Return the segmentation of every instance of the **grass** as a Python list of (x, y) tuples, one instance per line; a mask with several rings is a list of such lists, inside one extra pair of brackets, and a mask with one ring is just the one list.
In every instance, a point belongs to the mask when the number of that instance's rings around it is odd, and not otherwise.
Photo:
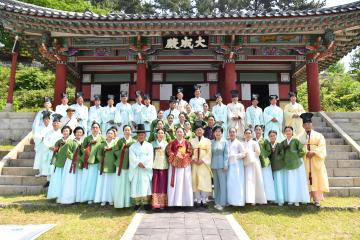
[(0, 151), (10, 151), (13, 147), (14, 149), (14, 145), (0, 145)]
[[(81, 204), (65, 206), (64, 205), (48, 206), (46, 204), (43, 206), (23, 207), (21, 206), (0, 208), (0, 224), (57, 224), (54, 228), (42, 235), (37, 239), (42, 240), (49, 239), (56, 240), (69, 239), (73, 240), (92, 239), (119, 239), (126, 229), (131, 220), (134, 213), (131, 209), (115, 209), (111, 206), (101, 207), (98, 205), (93, 205)], [(19, 203), (30, 202), (34, 203), (49, 202), (53, 203), (54, 201), (45, 200), (45, 196), (32, 196), (0, 197), (0, 203)]]

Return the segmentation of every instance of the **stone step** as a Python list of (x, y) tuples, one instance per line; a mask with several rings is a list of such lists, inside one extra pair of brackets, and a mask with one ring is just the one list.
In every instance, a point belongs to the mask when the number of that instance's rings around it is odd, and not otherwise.
[(325, 138), (325, 139), (330, 138), (338, 138), (339, 136), (339, 134), (335, 132), (324, 132), (322, 133)]
[(0, 175), (0, 185), (15, 185), (34, 186), (43, 186), (47, 181), (46, 177), (42, 177), (26, 176), (18, 176), (4, 175)]
[(360, 177), (329, 177), (329, 185), (332, 187), (360, 187)]
[(16, 160), (12, 160), (9, 162), (9, 166), (14, 167), (33, 167), (34, 161), (34, 159), (14, 159)]
[(36, 195), (44, 192), (43, 187), (44, 186), (31, 186), (13, 185), (0, 185), (0, 194), (1, 196), (8, 195)]
[(323, 122), (323, 121), (322, 117), (317, 116), (313, 116), (312, 118), (312, 122), (314, 123), (319, 122)]
[(315, 122), (317, 123), (313, 123), (313, 126), (316, 128), (323, 127), (327, 127), (327, 123), (325, 122)]
[(317, 127), (315, 124), (314, 130), (319, 132), (322, 133), (329, 132), (327, 133), (331, 132), (335, 132), (334, 131), (332, 127)]
[(327, 172), (329, 177), (360, 177), (360, 169), (358, 168), (327, 168)]
[(2, 175), (22, 176), (36, 176), (34, 175), (38, 174), (38, 170), (35, 170), (31, 167), (4, 167), (2, 170)]
[(360, 187), (330, 187), (330, 192), (325, 194), (328, 196), (334, 196), (343, 197), (356, 196), (360, 196)]
[(33, 144), (27, 144), (29, 145), (25, 145), (24, 148), (24, 152), (30, 152), (34, 151), (34, 149), (35, 145)]
[(327, 151), (330, 152), (339, 152), (337, 151), (346, 152), (351, 152), (352, 150), (352, 146), (348, 145), (327, 145)]
[[(360, 160), (327, 160), (325, 163), (327, 168), (360, 168)], [(360, 169), (359, 170), (360, 172)]]
[(358, 159), (359, 157), (357, 153), (355, 152), (329, 152), (328, 150), (327, 158), (325, 159), (330, 160), (339, 160), (343, 159), (345, 160)]
[(327, 146), (332, 145), (343, 145), (345, 144), (345, 140), (341, 138), (326, 138), (326, 142)]
[(17, 158), (20, 159), (30, 159), (35, 157), (35, 153), (33, 150), (32, 152), (28, 151), (26, 151), (22, 152), (18, 153), (18, 154)]

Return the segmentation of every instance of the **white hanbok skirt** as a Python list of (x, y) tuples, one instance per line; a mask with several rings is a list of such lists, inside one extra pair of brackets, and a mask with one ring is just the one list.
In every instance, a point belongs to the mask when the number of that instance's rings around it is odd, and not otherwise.
[(63, 185), (62, 181), (63, 177), (62, 178), (63, 172), (63, 168), (61, 168), (57, 167), (51, 176), (51, 178), (48, 190), (47, 198), (50, 199), (55, 199), (60, 197), (61, 191)]
[(103, 173), (101, 176), (99, 171), (98, 170), (98, 175), (96, 189), (94, 203), (105, 202), (113, 203), (114, 202), (113, 197), (113, 188), (115, 177), (115, 173)]
[(266, 197), (267, 201), (274, 201), (276, 200), (275, 195), (274, 182), (273, 175), (271, 167), (271, 165), (267, 166), (269, 167), (262, 168), (262, 172), (264, 185)]
[(81, 197), (82, 181), (83, 169), (78, 169), (77, 167), (76, 172), (76, 202), (81, 202)]
[(81, 202), (92, 201), (94, 201), (96, 188), (97, 183), (98, 169), (98, 164), (89, 164), (87, 169), (84, 168), (82, 174), (82, 178), (81, 183), (82, 181), (81, 188)]
[(285, 201), (291, 203), (309, 203), (310, 199), (307, 180), (305, 168), (304, 163), (302, 157), (301, 159), (301, 164), (299, 168), (290, 170), (285, 170), (285, 189), (287, 190), (285, 193)]
[(76, 199), (76, 173), (69, 173), (71, 168), (72, 162), (72, 160), (68, 159), (67, 159), (64, 166), (63, 171), (63, 177), (62, 182), (63, 184), (61, 190), (61, 194), (59, 198), (57, 200), (58, 203), (65, 204), (70, 204), (75, 203)]
[(171, 186), (171, 182), (172, 172), (173, 166), (169, 165), (168, 178), (168, 186), (167, 191), (168, 201), (168, 205), (169, 207), (174, 206), (193, 206), (193, 199), (192, 178), (191, 167), (190, 165), (184, 168), (175, 168), (175, 170), (174, 187)]
[(227, 201), (229, 205), (236, 206), (244, 206), (245, 204), (245, 182), (244, 165), (243, 160), (237, 160), (234, 162), (229, 164), (227, 178)]
[(264, 186), (261, 168), (260, 160), (257, 159), (257, 161), (255, 161), (246, 166), (245, 167), (245, 189), (246, 203), (257, 204), (255, 203), (262, 204), (266, 204), (267, 202)]

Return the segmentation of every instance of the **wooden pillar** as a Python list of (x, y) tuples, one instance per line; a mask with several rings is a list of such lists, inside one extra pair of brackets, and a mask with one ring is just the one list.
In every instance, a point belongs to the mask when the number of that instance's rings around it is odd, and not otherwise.
[(6, 109), (10, 111), (12, 110), (13, 98), (15, 85), (16, 73), (17, 64), (18, 52), (13, 52), (12, 55), (12, 59), (10, 75), (9, 80), (9, 85), (7, 99)]
[(227, 104), (231, 102), (231, 96), (230, 91), (233, 90), (237, 89), (236, 84), (237, 77), (236, 75), (235, 60), (231, 58), (229, 58), (224, 61), (224, 78), (220, 87), (221, 92), (223, 99), (224, 104)]
[(54, 93), (54, 107), (60, 104), (61, 102), (61, 94), (62, 92), (66, 92), (66, 88), (67, 84), (66, 80), (67, 76), (67, 72), (66, 61), (64, 60), (60, 60), (62, 61), (57, 61), (56, 66), (55, 86)]
[(138, 60), (137, 63), (137, 73), (136, 86), (135, 84), (136, 90), (140, 90), (143, 93), (145, 93), (147, 89), (147, 70), (146, 61), (144, 60)]
[(307, 109), (311, 112), (317, 112), (321, 111), (320, 87), (319, 76), (318, 67), (318, 63), (316, 59), (314, 59), (312, 54), (308, 54), (306, 57), (306, 71), (307, 77), (308, 97), (308, 103), (309, 109)]

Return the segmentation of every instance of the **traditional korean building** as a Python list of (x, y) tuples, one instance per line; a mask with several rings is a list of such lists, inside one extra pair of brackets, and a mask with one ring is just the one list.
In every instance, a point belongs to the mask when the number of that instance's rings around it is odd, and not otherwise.
[[(249, 106), (252, 93), (260, 94), (262, 105), (268, 104), (268, 94), (278, 94), (283, 105), (288, 99), (288, 91), (296, 91), (297, 82), (307, 81), (308, 87), (309, 111), (320, 111), (320, 90), (318, 74), (360, 44), (360, 2), (326, 8), (302, 11), (270, 12), (237, 12), (214, 15), (180, 15), (176, 14), (164, 15), (159, 14), (151, 15), (109, 13), (108, 15), (100, 15), (90, 12), (68, 12), (36, 6), (12, 0), (0, 0), (0, 21), (4, 28), (18, 36), (20, 44), (26, 44), (56, 69), (55, 96), (55, 104), (59, 103), (61, 92), (65, 91), (68, 77), (72, 75), (76, 80), (75, 84), (78, 91), (83, 91), (86, 100), (90, 101), (94, 94), (101, 94), (105, 99), (107, 94), (114, 94), (118, 102), (120, 90), (127, 90), (133, 100), (135, 90), (150, 92), (155, 103), (165, 107), (170, 96), (174, 94), (177, 87), (183, 86), (186, 100), (193, 96), (193, 84), (202, 84), (202, 95), (210, 101), (214, 101), (214, 96), (217, 91), (221, 92), (226, 102), (230, 102), (230, 90), (238, 89), (243, 103)], [(14, 67), (8, 95), (11, 95), (15, 76)], [(13, 52), (13, 62), (16, 63), (17, 52)]]

